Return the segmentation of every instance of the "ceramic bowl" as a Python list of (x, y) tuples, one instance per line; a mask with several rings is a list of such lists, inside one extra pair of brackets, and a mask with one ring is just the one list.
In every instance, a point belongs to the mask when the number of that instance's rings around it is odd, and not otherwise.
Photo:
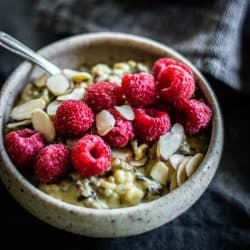
[(221, 113), (215, 96), (209, 84), (197, 69), (186, 59), (172, 49), (164, 45), (148, 39), (132, 35), (116, 33), (94, 33), (74, 36), (54, 43), (38, 51), (43, 55), (61, 68), (76, 68), (83, 63), (94, 64), (101, 63), (110, 63), (129, 60), (147, 61), (152, 62), (158, 58), (165, 56), (175, 58), (187, 64), (193, 71), (197, 80), (197, 84), (213, 111), (212, 132), (208, 150), (202, 163), (194, 174), (183, 185), (166, 195), (154, 201), (127, 208), (105, 210), (80, 207), (63, 202), (44, 193), (27, 181), (12, 163), (6, 152), (3, 142), (3, 127), (7, 120), (11, 109), (18, 95), (28, 80), (41, 74), (41, 70), (27, 62), (22, 63), (9, 77), (1, 91), (0, 102), (0, 145), (1, 157), (0, 176), (2, 181), (12, 196), (26, 209), (35, 216), (56, 227), (78, 234), (96, 237), (113, 237), (134, 235), (148, 231), (169, 222), (190, 208), (207, 188), (215, 173), (220, 159), (223, 145), (223, 130)]

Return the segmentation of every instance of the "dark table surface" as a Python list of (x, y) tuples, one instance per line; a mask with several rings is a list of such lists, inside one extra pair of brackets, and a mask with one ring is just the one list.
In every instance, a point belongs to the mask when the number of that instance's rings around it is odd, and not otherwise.
[[(0, 183), (0, 214), (1, 226), (0, 249), (12, 249), (16, 244), (21, 248), (33, 248), (35, 243), (35, 249), (44, 249), (50, 247), (57, 247), (69, 249), (183, 249), (250, 249), (250, 215), (249, 198), (250, 190), (249, 179), (250, 175), (249, 154), (250, 125), (249, 100), (249, 95), (237, 92), (225, 86), (208, 76), (221, 104), (225, 126), (225, 146), (219, 169), (209, 188), (192, 208), (170, 223), (154, 230), (138, 236), (114, 239), (96, 239), (74, 235), (54, 228), (38, 220), (23, 209), (7, 192)], [(0, 4), (0, 25), (1, 29), (13, 35), (35, 49), (39, 48), (61, 37), (46, 30), (37, 29), (34, 13), (32, 11), (34, 1), (2, 0)], [(0, 79), (3, 83), (7, 76), (21, 60), (0, 48)], [(245, 79), (249, 78), (250, 41), (249, 32), (244, 32), (242, 53), (243, 57), (242, 75)], [(215, 183), (220, 182), (227, 183), (231, 195), (218, 189)], [(250, 27), (250, 22), (248, 18), (246, 27)], [(8, 243), (8, 247), (2, 247), (4, 243)]]

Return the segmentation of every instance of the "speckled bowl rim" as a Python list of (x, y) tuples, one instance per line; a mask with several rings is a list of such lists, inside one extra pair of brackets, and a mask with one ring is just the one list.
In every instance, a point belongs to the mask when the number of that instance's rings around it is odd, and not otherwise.
[[(173, 57), (182, 61), (192, 68), (193, 72), (199, 80), (199, 87), (213, 110), (213, 116), (211, 140), (206, 154), (201, 164), (195, 173), (184, 183), (178, 188), (156, 200), (130, 207), (113, 209), (97, 209), (81, 207), (79, 206), (70, 204), (52, 197), (41, 191), (28, 181), (16, 168), (12, 163), (5, 150), (3, 142), (3, 132), (0, 133), (0, 144), (1, 156), (10, 173), (26, 188), (34, 195), (38, 197), (46, 203), (48, 203), (56, 207), (68, 210), (80, 215), (87, 215), (91, 214), (98, 217), (107, 216), (114, 216), (124, 214), (131, 214), (142, 211), (146, 209), (153, 209), (163, 205), (169, 200), (173, 200), (184, 193), (187, 193), (187, 198), (189, 192), (192, 188), (192, 184), (196, 182), (200, 178), (205, 179), (207, 171), (213, 171), (212, 175), (215, 174), (222, 151), (223, 145), (223, 124), (220, 109), (216, 97), (207, 81), (197, 69), (186, 59), (177, 52), (169, 47), (150, 39), (128, 34), (109, 32), (82, 34), (63, 39), (53, 43), (39, 50), (39, 53), (45, 56), (53, 56), (56, 47), (57, 54), (65, 45), (67, 43), (78, 45), (83, 39), (88, 39), (91, 41), (96, 41), (105, 39), (120, 40), (127, 40), (133, 43), (141, 43), (146, 46), (160, 48)], [(5, 94), (9, 91), (9, 86), (14, 75), (23, 71), (24, 72), (30, 67), (30, 63), (24, 62), (9, 76), (1, 91), (0, 100), (1, 107), (0, 108), (0, 130), (3, 131), (3, 115), (4, 109), (3, 104), (7, 102)], [(210, 178), (209, 182), (205, 183), (201, 191), (189, 204), (184, 206), (178, 214), (173, 211), (173, 219), (185, 211), (195, 203), (195, 202), (206, 189), (212, 178)], [(210, 165), (210, 159), (214, 157), (218, 157), (217, 163), (213, 166)]]

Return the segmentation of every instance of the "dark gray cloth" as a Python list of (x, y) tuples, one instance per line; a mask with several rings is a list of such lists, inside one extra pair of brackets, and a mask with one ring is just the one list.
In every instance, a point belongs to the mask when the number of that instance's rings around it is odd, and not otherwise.
[[(41, 0), (37, 7), (40, 24), (58, 32), (75, 33), (83, 32), (112, 31), (128, 32), (152, 38), (171, 46), (189, 58), (197, 67), (236, 89), (242, 89), (242, 84), (239, 72), (241, 65), (241, 40), (242, 24), (247, 8), (248, 0), (228, 0), (206, 1), (163, 1), (147, 1), (135, 0), (119, 1), (111, 0), (107, 1), (89, 0), (82, 1), (78, 0), (56, 0), (52, 1), (48, 0)], [(250, 91), (250, 83), (246, 89)]]

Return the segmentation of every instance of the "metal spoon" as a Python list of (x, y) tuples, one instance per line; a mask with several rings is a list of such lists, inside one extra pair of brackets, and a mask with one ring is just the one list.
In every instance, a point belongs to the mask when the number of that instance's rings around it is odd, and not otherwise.
[(17, 40), (11, 36), (4, 32), (0, 31), (0, 45), (6, 49), (21, 56), (22, 57), (38, 65), (46, 71), (53, 75), (57, 74), (61, 71), (60, 70), (57, 66), (53, 64), (43, 57)]

